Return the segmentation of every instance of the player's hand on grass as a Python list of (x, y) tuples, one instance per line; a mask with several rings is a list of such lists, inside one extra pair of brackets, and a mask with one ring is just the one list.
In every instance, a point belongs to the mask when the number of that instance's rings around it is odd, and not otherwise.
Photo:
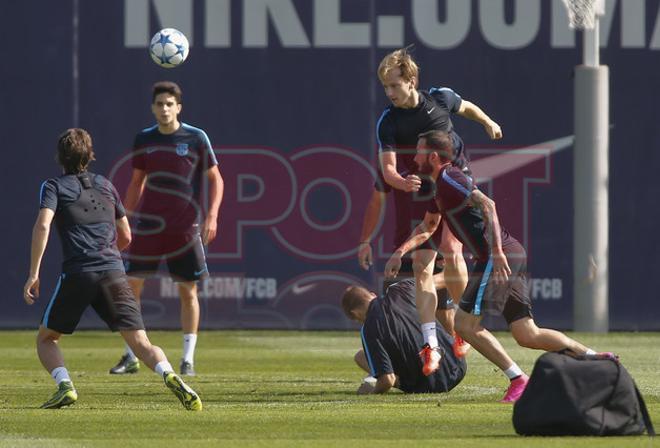
[(500, 126), (495, 122), (491, 120), (485, 124), (484, 125), (486, 131), (490, 138), (494, 140), (499, 139), (501, 139), (503, 135)]
[(202, 241), (204, 245), (210, 244), (215, 238), (217, 234), (217, 217), (215, 217), (210, 215), (206, 217), (206, 218), (203, 224), (202, 231)]
[(503, 284), (507, 283), (508, 279), (511, 274), (511, 270), (508, 264), (507, 258), (503, 252), (498, 254), (493, 254), (493, 277), (496, 284)]
[(358, 389), (357, 392), (358, 395), (371, 394), (374, 390), (374, 386), (366, 382), (363, 382)]
[(402, 262), (401, 259), (401, 255), (395, 252), (389, 259), (386, 265), (384, 274), (386, 278), (393, 278), (397, 276), (400, 270)]
[(28, 305), (32, 305), (39, 296), (39, 292), (40, 282), (39, 278), (37, 277), (30, 276), (27, 280), (25, 284), (23, 292), (23, 296), (25, 301)]
[(372, 251), (371, 244), (367, 242), (361, 242), (358, 247), (358, 258), (359, 266), (365, 270), (369, 270), (373, 262), (373, 256)]
[(421, 187), (422, 182), (420, 178), (416, 175), (410, 175), (406, 176), (405, 180), (404, 191), (409, 192), (414, 192), (418, 191)]

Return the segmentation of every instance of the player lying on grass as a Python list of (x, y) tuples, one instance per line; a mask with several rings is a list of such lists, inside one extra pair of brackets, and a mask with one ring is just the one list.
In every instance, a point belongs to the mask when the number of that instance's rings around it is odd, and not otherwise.
[(493, 201), (476, 188), (471, 178), (452, 165), (453, 149), (451, 137), (443, 131), (431, 131), (419, 135), (415, 160), (421, 173), (430, 176), (436, 184), (435, 205), (426, 214), (424, 220), (413, 232), (410, 238), (397, 249), (386, 265), (385, 277), (391, 277), (397, 274), (403, 255), (428, 239), (435, 230), (441, 217), (465, 248), (472, 253), (475, 263), (469, 277), (468, 285), (461, 299), (455, 319), (455, 330), (486, 358), (502, 370), (512, 382), (501, 402), (514, 402), (520, 397), (529, 379), (507, 353), (499, 342), (480, 322), (486, 310), (504, 317), (514, 338), (520, 346), (549, 351), (567, 349), (578, 354), (595, 354), (594, 350), (589, 349), (558, 331), (537, 327), (533, 319), (526, 277), (526, 251), (500, 224)]
[(119, 251), (127, 247), (131, 239), (130, 229), (123, 206), (113, 185), (104, 177), (87, 171), (87, 167), (94, 158), (91, 136), (84, 129), (69, 129), (59, 137), (57, 159), (63, 170), (62, 176), (44, 181), (40, 194), (40, 211), (33, 229), (30, 272), (23, 291), (24, 299), (28, 305), (34, 304), (40, 293), (39, 271), (48, 240), (51, 223), (55, 221), (63, 249), (62, 273), (52, 296), (46, 307), (37, 336), (37, 353), (42, 364), (56, 382), (58, 389), (40, 408), (57, 408), (73, 404), (78, 397), (64, 362), (58, 343), (61, 335), (73, 333), (84, 311), (90, 305), (112, 331), (119, 331), (126, 342), (142, 361), (163, 378), (166, 385), (188, 410), (202, 410), (202, 403), (197, 394), (176, 375), (162, 350), (150, 342), (145, 331), (140, 311), (126, 277)]
[[(359, 394), (376, 393), (384, 393), (395, 387), (407, 393), (433, 393), (446, 392), (454, 388), (464, 377), (467, 367), (464, 358), (455, 356), (452, 349), (453, 338), (440, 325), (436, 329), (436, 336), (439, 342), (439, 351), (445, 357), (438, 369), (428, 376), (423, 374), (423, 361), (418, 354), (419, 348), (424, 339), (420, 326), (415, 300), (416, 287), (414, 277), (400, 281), (389, 286), (382, 297), (378, 298), (375, 293), (356, 285), (350, 286), (345, 292), (342, 298), (342, 307), (347, 317), (363, 324), (361, 331), (363, 350), (358, 351), (354, 359), (358, 365), (376, 379), (375, 385), (365, 381), (358, 390)], [(440, 307), (444, 308), (448, 301), (440, 301)]]

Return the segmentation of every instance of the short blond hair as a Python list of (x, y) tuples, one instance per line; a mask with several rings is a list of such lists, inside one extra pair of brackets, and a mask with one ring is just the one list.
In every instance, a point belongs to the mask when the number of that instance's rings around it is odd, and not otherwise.
[(409, 46), (390, 53), (383, 58), (378, 68), (378, 76), (382, 83), (389, 72), (397, 68), (401, 70), (401, 76), (404, 80), (409, 82), (415, 78), (415, 88), (419, 81), (419, 68), (417, 64), (413, 59), (409, 52)]

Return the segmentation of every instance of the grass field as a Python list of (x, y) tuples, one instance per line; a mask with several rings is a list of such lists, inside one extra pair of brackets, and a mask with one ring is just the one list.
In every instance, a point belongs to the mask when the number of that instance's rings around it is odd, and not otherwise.
[[(66, 362), (79, 394), (79, 401), (71, 407), (59, 410), (41, 410), (37, 407), (54, 392), (54, 383), (38, 362), (34, 346), (34, 332), (4, 332), (0, 334), (1, 376), (0, 447), (119, 447), (238, 446), (244, 447), (327, 446), (368, 446), (398, 447), (426, 445), (460, 447), (581, 447), (585, 446), (638, 447), (660, 446), (648, 437), (604, 438), (525, 438), (516, 436), (511, 423), (512, 407), (497, 403), (507, 386), (504, 377), (475, 352), (470, 355), (468, 373), (462, 384), (449, 394), (405, 395), (397, 392), (381, 396), (356, 396), (355, 392), (363, 375), (352, 362), (352, 355), (361, 346), (356, 332), (291, 332), (234, 331), (201, 333), (195, 363), (199, 375), (189, 381), (204, 400), (204, 411), (199, 413), (185, 411), (156, 375), (144, 368), (138, 374), (125, 376), (110, 376), (107, 371), (119, 357), (122, 345), (118, 336), (105, 332), (81, 332), (62, 340)], [(615, 333), (607, 336), (575, 335), (579, 339), (596, 348), (616, 351), (635, 379), (645, 397), (656, 426), (660, 425), (660, 333), (634, 334)], [(173, 364), (177, 364), (181, 351), (180, 334), (172, 332), (153, 332), (150, 339), (165, 350)], [(507, 334), (499, 334), (506, 347), (523, 368), (529, 371), (540, 352), (518, 349)]]

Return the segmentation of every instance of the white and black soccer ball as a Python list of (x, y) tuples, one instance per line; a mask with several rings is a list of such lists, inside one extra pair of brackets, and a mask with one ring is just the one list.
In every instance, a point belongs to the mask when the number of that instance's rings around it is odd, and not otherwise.
[(150, 43), (149, 50), (150, 55), (153, 61), (160, 66), (166, 68), (173, 68), (182, 64), (187, 58), (189, 51), (189, 44), (185, 35), (181, 32), (173, 28), (164, 28), (156, 33), (152, 38)]

